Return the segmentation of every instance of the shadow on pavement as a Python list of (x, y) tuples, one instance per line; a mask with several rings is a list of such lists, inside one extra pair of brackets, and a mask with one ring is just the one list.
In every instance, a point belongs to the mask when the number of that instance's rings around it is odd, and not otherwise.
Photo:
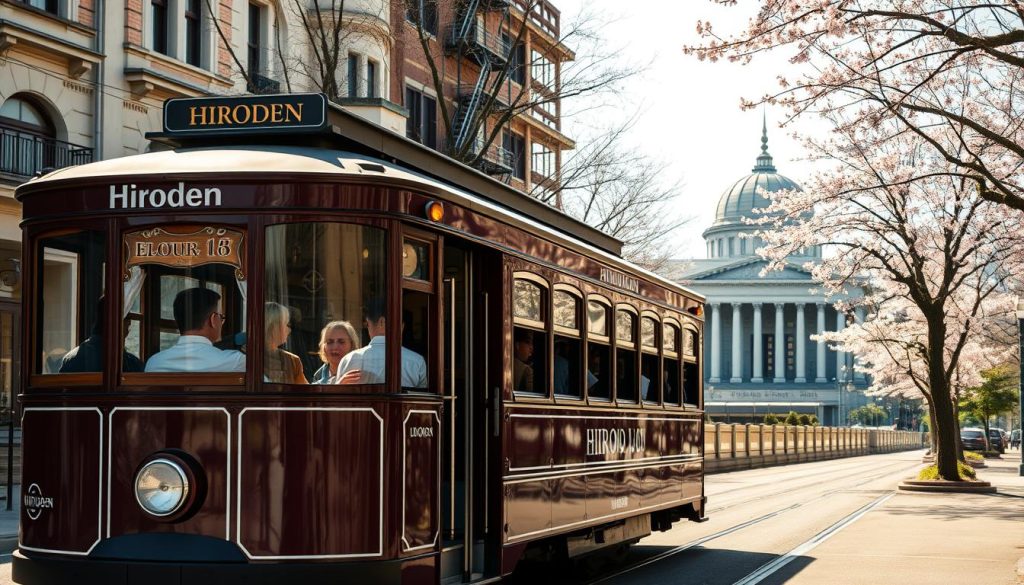
[[(980, 514), (989, 519), (1002, 520), (1017, 522), (1021, 521), (1021, 510), (1020, 503), (1016, 501), (1022, 497), (1008, 494), (972, 494), (968, 496), (957, 494), (955, 496), (987, 499), (983, 506), (975, 505), (960, 501), (946, 505), (929, 505), (925, 507), (921, 506), (919, 502), (903, 505), (891, 500), (885, 507), (883, 513), (900, 516), (912, 516), (918, 518), (926, 517), (930, 519), (947, 521), (969, 519), (977, 519)], [(934, 494), (926, 494), (922, 497), (929, 497)]]
[[(501, 582), (510, 584), (531, 585), (549, 584), (582, 585), (597, 581), (603, 584), (670, 585), (724, 585), (734, 583), (779, 556), (769, 553), (696, 547), (662, 559), (656, 558), (675, 547), (655, 546), (634, 546), (624, 558), (611, 553), (597, 554), (571, 562), (549, 563), (521, 563), (516, 572)], [(776, 574), (796, 575), (814, 560), (808, 557), (797, 557)], [(644, 566), (636, 566), (649, 561), (654, 561)]]

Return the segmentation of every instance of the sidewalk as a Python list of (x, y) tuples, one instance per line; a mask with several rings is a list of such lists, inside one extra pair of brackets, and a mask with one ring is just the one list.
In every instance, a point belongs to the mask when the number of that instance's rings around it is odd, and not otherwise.
[[(11, 511), (6, 511), (6, 500), (0, 499), (0, 555), (10, 553), (17, 547), (19, 523), (20, 495), (20, 486), (15, 484), (12, 488), (12, 494), (13, 506)], [(6, 491), (5, 486), (0, 486), (0, 495), (5, 495)]]
[(839, 585), (874, 585), (883, 584), (920, 585), (947, 585), (953, 583), (988, 585), (1024, 585), (1024, 574), (1018, 575), (1018, 565), (1024, 572), (1024, 477), (1019, 477), (1020, 449), (1004, 454), (1002, 459), (986, 460), (988, 468), (978, 470), (978, 477), (997, 486), (998, 494), (898, 493), (804, 555), (790, 570), (783, 568), (770, 582), (784, 582), (788, 585), (805, 585), (827, 583)]

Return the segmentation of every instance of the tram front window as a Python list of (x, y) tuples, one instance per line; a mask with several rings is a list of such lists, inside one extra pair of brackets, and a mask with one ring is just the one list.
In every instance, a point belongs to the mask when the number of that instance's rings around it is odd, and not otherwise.
[(103, 367), (103, 342), (105, 322), (104, 276), (106, 272), (106, 252), (105, 237), (102, 232), (85, 230), (67, 232), (40, 239), (36, 251), (36, 273), (39, 280), (40, 297), (37, 302), (37, 361), (34, 368), (35, 374), (61, 374), (101, 372)]
[(386, 233), (382, 229), (356, 224), (320, 222), (276, 224), (266, 229), (264, 332), (262, 379), (266, 382), (292, 384), (383, 384), (385, 380), (386, 300)]
[[(121, 314), (124, 322), (125, 349), (121, 369), (126, 373), (143, 371), (148, 374), (244, 372), (247, 358), (239, 349), (244, 343), (247, 286), (244, 263), (244, 232), (216, 226), (168, 226), (129, 232), (124, 235), (123, 293)], [(136, 354), (144, 365), (140, 368), (130, 359)], [(144, 383), (143, 379), (133, 379), (129, 383)]]

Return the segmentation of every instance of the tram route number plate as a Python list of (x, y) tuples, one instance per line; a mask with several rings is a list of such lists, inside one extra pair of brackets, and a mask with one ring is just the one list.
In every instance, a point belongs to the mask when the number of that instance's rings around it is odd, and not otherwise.
[(244, 233), (220, 227), (205, 226), (188, 228), (181, 231), (170, 231), (159, 228), (142, 230), (125, 235), (126, 257), (125, 266), (126, 280), (132, 267), (147, 264), (154, 264), (177, 268), (197, 266), (214, 263), (224, 264), (235, 267), (239, 277), (243, 278), (241, 249)]

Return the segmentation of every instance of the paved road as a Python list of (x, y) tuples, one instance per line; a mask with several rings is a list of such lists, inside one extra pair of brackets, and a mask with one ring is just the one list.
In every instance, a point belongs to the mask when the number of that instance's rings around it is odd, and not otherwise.
[(679, 523), (670, 532), (656, 533), (637, 544), (624, 560), (602, 559), (602, 566), (577, 566), (554, 577), (543, 572), (526, 573), (510, 580), (514, 583), (556, 582), (583, 584), (663, 585), (690, 584), (888, 584), (972, 583), (994, 585), (1017, 583), (1013, 564), (1024, 555), (1024, 480), (1015, 477), (1017, 460), (984, 471), (1006, 480), (999, 496), (912, 494), (895, 492), (898, 483), (921, 468), (921, 451), (828, 461), (707, 476), (710, 521), (701, 524)]

